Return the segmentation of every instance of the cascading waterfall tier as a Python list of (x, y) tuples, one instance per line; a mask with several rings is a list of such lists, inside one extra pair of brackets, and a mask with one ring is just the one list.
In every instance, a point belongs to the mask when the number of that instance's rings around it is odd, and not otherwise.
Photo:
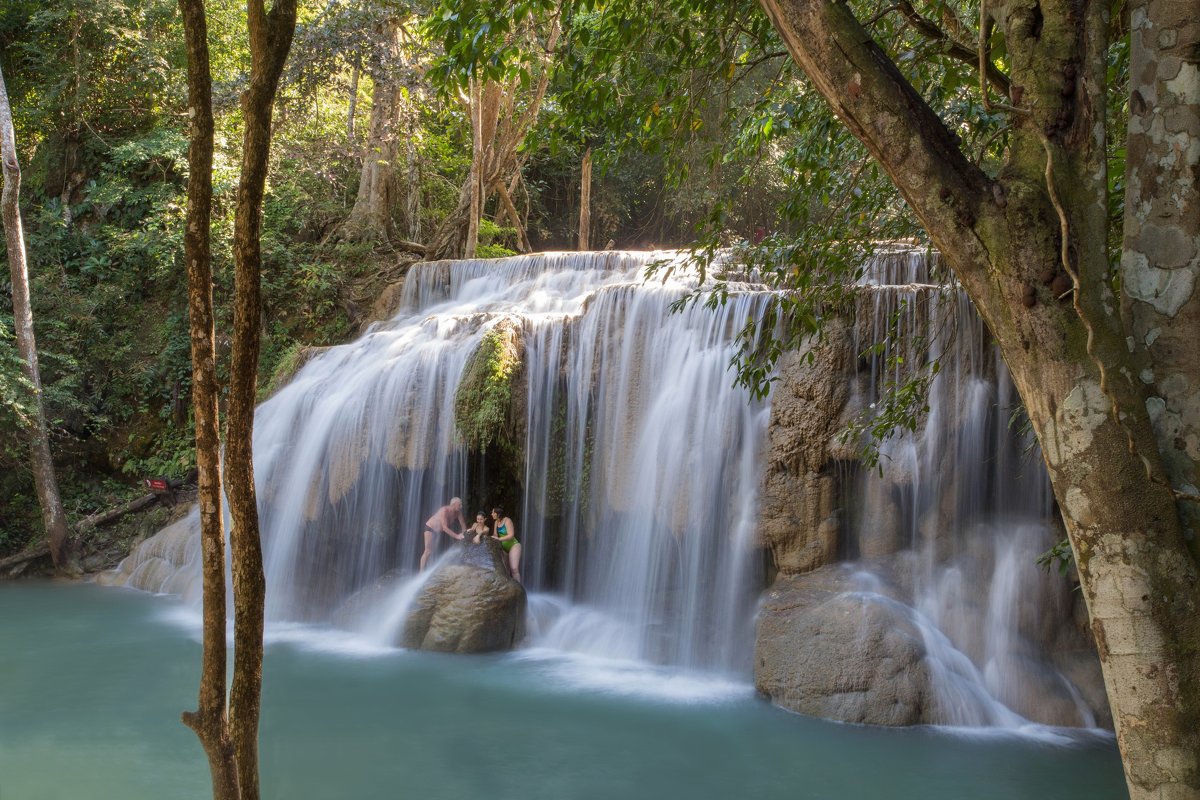
[[(674, 315), (669, 307), (696, 287), (696, 278), (679, 263), (669, 280), (645, 280), (648, 265), (679, 260), (676, 254), (609, 252), (428, 263), (415, 266), (405, 282), (400, 312), (351, 344), (333, 348), (315, 357), (257, 411), (254, 446), (268, 589), (268, 619), (326, 621), (343, 599), (390, 571), (416, 568), (426, 518), (453, 495), (491, 506), (481, 462), (502, 460), (496, 447), (479, 457), (466, 449), (454, 421), (474, 399), (459, 392), (470, 363), (488, 332), (514, 333), (522, 353), (512, 387), (521, 457), (503, 465), (518, 470), (510, 503), (525, 550), (525, 579), (531, 590), (556, 590), (571, 602), (535, 602), (547, 643), (585, 651), (603, 647), (602, 654), (746, 674), (750, 644), (748, 620), (758, 586), (753, 531), (759, 452), (766, 424), (766, 406), (734, 386), (728, 370), (740, 329), (763, 307), (763, 291), (734, 292), (716, 314), (696, 304)], [(169, 584), (177, 588), (200, 580), (194, 549)], [(130, 581), (156, 591), (167, 585), (159, 564), (152, 584)], [(195, 537), (194, 521), (163, 535)], [(137, 552), (121, 570), (131, 576), (141, 555)]]
[[(413, 589), (425, 518), (453, 495), (467, 499), (467, 513), (502, 501), (516, 521), (525, 552), (522, 568), (531, 596), (530, 640), (555, 650), (657, 663), (744, 678), (760, 668), (754, 654), (754, 604), (764, 584), (764, 545), (783, 581), (853, 562), (854, 579), (837, 596), (885, 600), (913, 631), (916, 664), (931, 677), (921, 703), (938, 712), (910, 720), (976, 725), (1020, 725), (1029, 715), (1025, 686), (1036, 675), (1042, 698), (1052, 695), (1080, 710), (1073, 724), (1092, 724), (1067, 669), (1047, 655), (1069, 637), (1072, 598), (1032, 562), (1055, 539), (1047, 480), (1027, 434), (1008, 424), (1018, 402), (995, 349), (960, 291), (930, 284), (927, 255), (903, 249), (877, 257), (863, 279), (855, 319), (831, 320), (828, 335), (812, 354), (785, 357), (772, 403), (753, 400), (728, 369), (747, 321), (759, 320), (771, 296), (762, 285), (738, 284), (714, 310), (696, 302), (671, 310), (699, 284), (676, 253), (576, 253), (417, 264), (406, 278), (399, 312), (354, 342), (319, 353), (257, 411), (254, 447), (268, 586), (268, 619), (342, 623), (347, 597), (359, 597), (355, 624), (384, 643), (394, 641)], [(888, 382), (899, 382), (932, 357), (942, 365), (914, 431), (885, 441), (878, 471), (862, 467), (858, 443), (838, 440), (846, 422), (877, 405)], [(161, 532), (129, 557), (111, 581), (199, 598), (195, 516)], [(486, 338), (501, 337), (519, 361), (503, 386), (472, 382)], [(482, 453), (464, 444), (463, 416), (495, 426)], [(383, 576), (399, 577), (401, 588), (362, 607), (363, 593)], [(654, 261), (674, 264), (668, 279), (644, 277)]]
[[(853, 318), (827, 324), (825, 340), (785, 359), (773, 400), (764, 483), (764, 530), (781, 570), (760, 616), (756, 681), (765, 693), (798, 710), (860, 722), (1019, 727), (1031, 722), (1091, 726), (1107, 712), (1098, 663), (1081, 622), (1087, 617), (1069, 581), (1036, 566), (1038, 556), (1063, 537), (1042, 459), (1005, 365), (961, 288), (930, 281), (937, 259), (920, 252), (900, 250), (882, 254), (863, 275)], [(876, 419), (888, 403), (907, 396), (913, 401), (892, 406), (893, 416), (907, 423), (891, 430), (868, 460), (863, 438), (845, 439), (848, 422)], [(814, 678), (791, 654), (815, 637), (829, 676)]]

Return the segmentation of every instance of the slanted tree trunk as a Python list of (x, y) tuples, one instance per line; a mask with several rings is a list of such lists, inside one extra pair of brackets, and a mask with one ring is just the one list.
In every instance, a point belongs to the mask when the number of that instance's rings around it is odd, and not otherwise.
[[(959, 143), (852, 14), (851, 6), (827, 0), (760, 0), (791, 54), (841, 119), (888, 172), (973, 300), (999, 344), (1036, 431), (1073, 548), (1106, 683), (1132, 800), (1200, 798), (1200, 575), (1186, 539), (1179, 505), (1149, 412), (1171, 407), (1144, 379), (1161, 380), (1175, 372), (1153, 372), (1155, 352), (1130, 352), (1105, 251), (1107, 182), (1104, 128), (1108, 5), (1097, 0), (1055, 4), (1003, 0), (983, 15), (984, 43), (994, 23), (1004, 37), (1011, 82), (1012, 137), (1007, 162), (994, 181), (962, 154)], [(1175, 68), (1191, 70), (1179, 90), (1196, 85), (1196, 67), (1167, 54), (1179, 40), (1163, 29), (1196, 36), (1194, 10), (1155, 1), (1144, 4), (1150, 32), (1139, 46), (1164, 50), (1158, 79)], [(1171, 292), (1171, 274), (1146, 272), (1161, 288), (1158, 294), (1136, 290), (1135, 299), (1172, 297), (1179, 305), (1170, 322), (1191, 320), (1200, 299), (1192, 290)], [(1136, 153), (1133, 139), (1129, 156), (1148, 179), (1146, 153)], [(1154, 19), (1170, 7), (1179, 13), (1175, 23)], [(1174, 124), (1195, 124), (1184, 114)]]
[(231, 540), (235, 652), (229, 704), (230, 725), (236, 756), (242, 800), (258, 800), (258, 736), (261, 696), (265, 587), (252, 455), (253, 426), (261, 332), (261, 262), (260, 239), (264, 188), (268, 170), (273, 102), (295, 29), (297, 0), (275, 0), (268, 14), (262, 0), (248, 0), (248, 28), (251, 63), (249, 85), (241, 100), (245, 127), (240, 181), (237, 189), (233, 248), (235, 264), (235, 300), (226, 449), (225, 482), (232, 520)]
[[(368, 136), (355, 203), (342, 228), (343, 235), (350, 238), (371, 238), (387, 241), (394, 237), (395, 228), (392, 216), (396, 198), (397, 173), (396, 168), (399, 151), (399, 138), (397, 134), (403, 98), (401, 84), (397, 77), (385, 69), (375, 76)], [(398, 20), (390, 19), (384, 25), (385, 48), (389, 51), (383, 60), (385, 64), (393, 63), (400, 48), (401, 26)]]
[(0, 73), (0, 158), (2, 162), (3, 188), (0, 200), (11, 279), (15, 334), (23, 371), (34, 392), (34, 425), (30, 433), (30, 443), (32, 470), (47, 540), (54, 566), (58, 572), (77, 574), (79, 570), (59, 492), (49, 445), (49, 432), (45, 414), (35, 338), (22, 224), (19, 206), (19, 194), (21, 175), (10, 104), (2, 73)]
[(188, 270), (189, 329), (191, 342), (193, 407), (195, 416), (203, 583), (203, 637), (202, 668), (197, 711), (182, 714), (183, 722), (195, 731), (207, 755), (215, 800), (236, 800), (240, 797), (236, 759), (226, 711), (226, 611), (225, 542), (221, 504), (220, 450), (210, 247), (213, 141), (214, 131), (206, 19), (203, 0), (180, 0), (187, 52), (190, 130), (188, 200), (184, 247)]
[(517, 246), (520, 253), (527, 253), (532, 250), (526, 229), (519, 212), (512, 199), (511, 191), (505, 186), (503, 182), (498, 180), (493, 185), (493, 189), (496, 193), (501, 203), (503, 211), (517, 232), (518, 242)]
[(589, 250), (590, 212), (592, 157), (592, 150), (589, 146), (582, 159), (581, 172), (580, 208), (578, 246), (579, 251)]

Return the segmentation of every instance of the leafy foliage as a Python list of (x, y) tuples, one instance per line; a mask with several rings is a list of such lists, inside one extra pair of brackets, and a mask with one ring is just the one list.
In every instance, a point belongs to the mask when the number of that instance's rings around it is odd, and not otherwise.
[[(336, 232), (354, 202), (367, 145), (373, 87), (384, 76), (403, 87), (395, 214), (411, 239), (427, 235), (454, 209), (470, 163), (471, 134), (460, 95), (473, 75), (529, 88), (549, 55), (552, 79), (538, 121), (521, 148), (522, 178), (512, 196), (536, 249), (571, 247), (577, 236), (580, 159), (593, 152), (592, 240), (620, 247), (685, 246), (710, 278), (705, 294), (688, 299), (718, 305), (748, 273), (776, 290), (763, 320), (744, 329), (735, 377), (759, 396), (769, 392), (779, 354), (822, 335), (822, 320), (855, 302), (864, 262), (885, 239), (925, 242), (920, 226), (881, 171), (797, 71), (769, 21), (753, 0), (566, 0), (323, 0), (305, 5), (279, 102), (263, 228), (264, 300), (263, 386), (308, 346), (340, 342), (357, 329), (378, 288), (403, 273), (403, 260), (385, 245), (337, 240)], [(59, 461), (80, 467), (64, 480), (87, 486), (96, 476), (127, 482), (145, 471), (179, 472), (188, 464), (190, 371), (181, 229), (187, 174), (183, 45), (175, 0), (11, 0), (0, 7), (0, 62), (8, 79), (24, 169), (23, 202), (45, 399)], [(919, 0), (913, 4), (852, 0), (853, 10), (987, 173), (997, 174), (1010, 139), (1003, 114), (985, 109), (976, 69), (951, 56), (951, 43), (973, 41), (974, 8), (957, 0)], [(208, 7), (217, 120), (213, 246), (220, 381), (227, 377), (232, 219), (247, 63), (243, 2), (210, 0)], [(16, 541), (32, 535), (23, 437), (28, 395), (8, 332), (10, 303), (0, 292), (0, 465), (0, 513)], [(916, 423), (937, 362), (915, 354), (893, 329), (877, 358), (907, 357), (907, 368), (849, 435), (875, 442)], [(1119, 219), (1124, 154), (1121, 147), (1128, 41), (1118, 34), (1110, 51), (1111, 216)], [(480, 257), (509, 255), (517, 240), (494, 205), (481, 220)], [(563, 27), (555, 53), (544, 53), (546, 31), (555, 20)], [(399, 24), (402, 47), (389, 47), (384, 30)]]

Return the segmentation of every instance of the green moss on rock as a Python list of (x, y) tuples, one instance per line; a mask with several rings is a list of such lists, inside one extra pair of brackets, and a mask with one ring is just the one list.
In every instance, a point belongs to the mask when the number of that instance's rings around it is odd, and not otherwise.
[(524, 414), (519, 402), (520, 396), (518, 384), (522, 375), (523, 340), (520, 324), (513, 320), (503, 320), (485, 333), (477, 350), (468, 363), (458, 387), (455, 399), (455, 420), (457, 429), (467, 447), (478, 452), (486, 452), (490, 446), (497, 446), (508, 456), (517, 456), (523, 443)]

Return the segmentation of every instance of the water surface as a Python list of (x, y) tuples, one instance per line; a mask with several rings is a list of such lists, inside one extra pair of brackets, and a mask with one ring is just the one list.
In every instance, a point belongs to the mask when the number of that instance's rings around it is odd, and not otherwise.
[[(950, 731), (942, 729), (884, 730), (837, 724), (782, 712), (756, 699), (748, 685), (693, 678), (627, 663), (608, 663), (534, 651), (487, 657), (452, 657), (373, 648), (338, 632), (293, 626), (270, 630), (265, 667), (261, 749), (264, 798), (283, 800), (361, 800), (402, 797), (455, 800), (763, 799), (934, 800), (1116, 800), (1127, 797), (1113, 738), (1085, 732)], [(209, 797), (208, 771), (196, 736), (179, 722), (179, 713), (195, 705), (200, 653), (196, 619), (173, 598), (73, 584), (0, 584), (0, 797), (4, 800), (155, 800)]]

